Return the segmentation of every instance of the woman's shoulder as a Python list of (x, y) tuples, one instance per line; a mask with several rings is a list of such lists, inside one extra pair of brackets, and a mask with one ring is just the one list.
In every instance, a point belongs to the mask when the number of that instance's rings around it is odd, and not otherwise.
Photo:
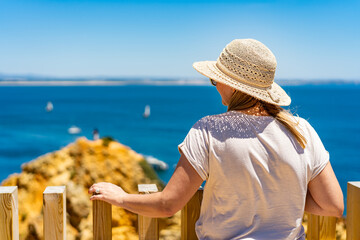
[(220, 113), (222, 114), (208, 115), (203, 117), (196, 122), (193, 126), (193, 128), (198, 128), (196, 129), (203, 128), (210, 128), (214, 126), (215, 124), (216, 123), (222, 120), (226, 114), (227, 113)]
[(225, 113), (210, 115), (205, 116), (200, 119), (195, 123), (198, 125), (205, 125), (210, 124), (216, 122), (221, 122), (225, 120), (225, 119), (229, 119), (229, 112), (225, 112)]
[(311, 126), (309, 122), (305, 119), (297, 115), (295, 115), (293, 116), (295, 120), (301, 128), (309, 128), (307, 127)]
[(198, 122), (199, 122), (206, 123), (204, 122), (214, 121), (216, 119), (220, 119), (224, 117), (226, 114), (227, 116), (227, 112), (224, 113), (211, 115), (207, 115), (198, 120)]
[(296, 120), (298, 123), (299, 128), (302, 130), (303, 134), (304, 134), (308, 137), (314, 138), (313, 137), (317, 136), (317, 133), (313, 126), (309, 123), (309, 121), (303, 118), (298, 116), (294, 116)]
[(197, 128), (205, 128), (209, 130), (224, 129), (230, 130), (235, 129), (244, 129), (249, 127), (249, 125), (258, 126), (263, 125), (267, 125), (275, 119), (270, 116), (258, 116), (248, 115), (240, 112), (234, 111), (229, 111), (224, 113), (206, 116), (197, 121), (194, 126)]
[(307, 119), (304, 118), (297, 115), (295, 116), (294, 117), (300, 128), (304, 129), (308, 129), (307, 130), (314, 128), (312, 126)]

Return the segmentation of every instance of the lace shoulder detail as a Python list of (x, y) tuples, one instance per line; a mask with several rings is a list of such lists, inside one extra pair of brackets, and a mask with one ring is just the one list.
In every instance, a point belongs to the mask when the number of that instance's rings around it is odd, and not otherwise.
[(211, 133), (211, 135), (215, 137), (218, 136), (224, 137), (224, 135), (231, 137), (242, 137), (240, 138), (249, 137), (255, 137), (258, 133), (263, 131), (270, 123), (274, 121), (274, 118), (269, 116), (255, 116), (249, 115), (234, 111), (230, 111), (222, 114), (214, 115), (210, 115), (203, 118), (198, 121), (194, 126), (196, 128), (205, 130)]

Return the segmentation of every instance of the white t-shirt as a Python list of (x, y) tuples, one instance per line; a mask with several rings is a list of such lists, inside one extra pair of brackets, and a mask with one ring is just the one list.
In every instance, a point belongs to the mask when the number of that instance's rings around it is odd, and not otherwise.
[(308, 183), (323, 170), (329, 160), (329, 155), (316, 132), (305, 119), (297, 118), (300, 127), (307, 141), (306, 148), (303, 150), (291, 133), (280, 123), (271, 116), (253, 116), (234, 111), (230, 111), (222, 114), (204, 117), (193, 126), (179, 148), (203, 180), (206, 180), (200, 216), (196, 224), (196, 232), (199, 239), (305, 239), (304, 230), (301, 223), (303, 216)]

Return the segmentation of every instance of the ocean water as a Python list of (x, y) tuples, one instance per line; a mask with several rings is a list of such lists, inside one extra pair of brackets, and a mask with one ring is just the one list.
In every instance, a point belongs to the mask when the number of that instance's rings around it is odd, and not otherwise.
[[(152, 156), (169, 164), (169, 171), (158, 171), (159, 176), (165, 183), (169, 180), (179, 157), (177, 146), (182, 141), (193, 124), (203, 116), (221, 113), (227, 110), (221, 103), (221, 99), (215, 88), (211, 86), (80, 86), (78, 87), (0, 87), (0, 182), (12, 173), (21, 171), (21, 164), (49, 152), (57, 150), (76, 140), (77, 137), (84, 136), (92, 140), (92, 132), (95, 127), (99, 130), (101, 136), (110, 136), (140, 153), (148, 156)], [(291, 110), (309, 121), (317, 131), (330, 155), (332, 165), (345, 195), (347, 181), (360, 181), (360, 102), (358, 98), (360, 94), (360, 85), (341, 85), (329, 84), (324, 85), (287, 86), (283, 87), (292, 98)], [(82, 129), (81, 133), (76, 135), (70, 135), (67, 129), (73, 125)], [(147, 120), (142, 117), (145, 105), (151, 105), (151, 115)], [(44, 110), (48, 100), (54, 104), (54, 110), (48, 113)]]

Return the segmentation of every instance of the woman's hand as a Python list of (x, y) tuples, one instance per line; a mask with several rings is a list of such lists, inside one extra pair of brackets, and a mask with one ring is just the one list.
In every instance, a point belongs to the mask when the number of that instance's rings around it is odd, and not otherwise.
[(151, 194), (128, 194), (121, 188), (113, 184), (104, 182), (93, 184), (89, 189), (90, 194), (95, 193), (96, 195), (91, 196), (90, 200), (101, 200), (128, 210), (137, 214), (149, 217), (158, 218), (168, 217), (174, 215), (177, 211), (181, 210), (199, 188), (203, 181), (202, 179), (183, 154), (182, 154), (173, 175), (163, 191)]
[(117, 206), (122, 206), (123, 202), (123, 199), (127, 194), (122, 188), (111, 183), (105, 182), (99, 182), (101, 183), (96, 183), (91, 186), (88, 191), (89, 194), (95, 194), (90, 197), (90, 200), (101, 200)]

